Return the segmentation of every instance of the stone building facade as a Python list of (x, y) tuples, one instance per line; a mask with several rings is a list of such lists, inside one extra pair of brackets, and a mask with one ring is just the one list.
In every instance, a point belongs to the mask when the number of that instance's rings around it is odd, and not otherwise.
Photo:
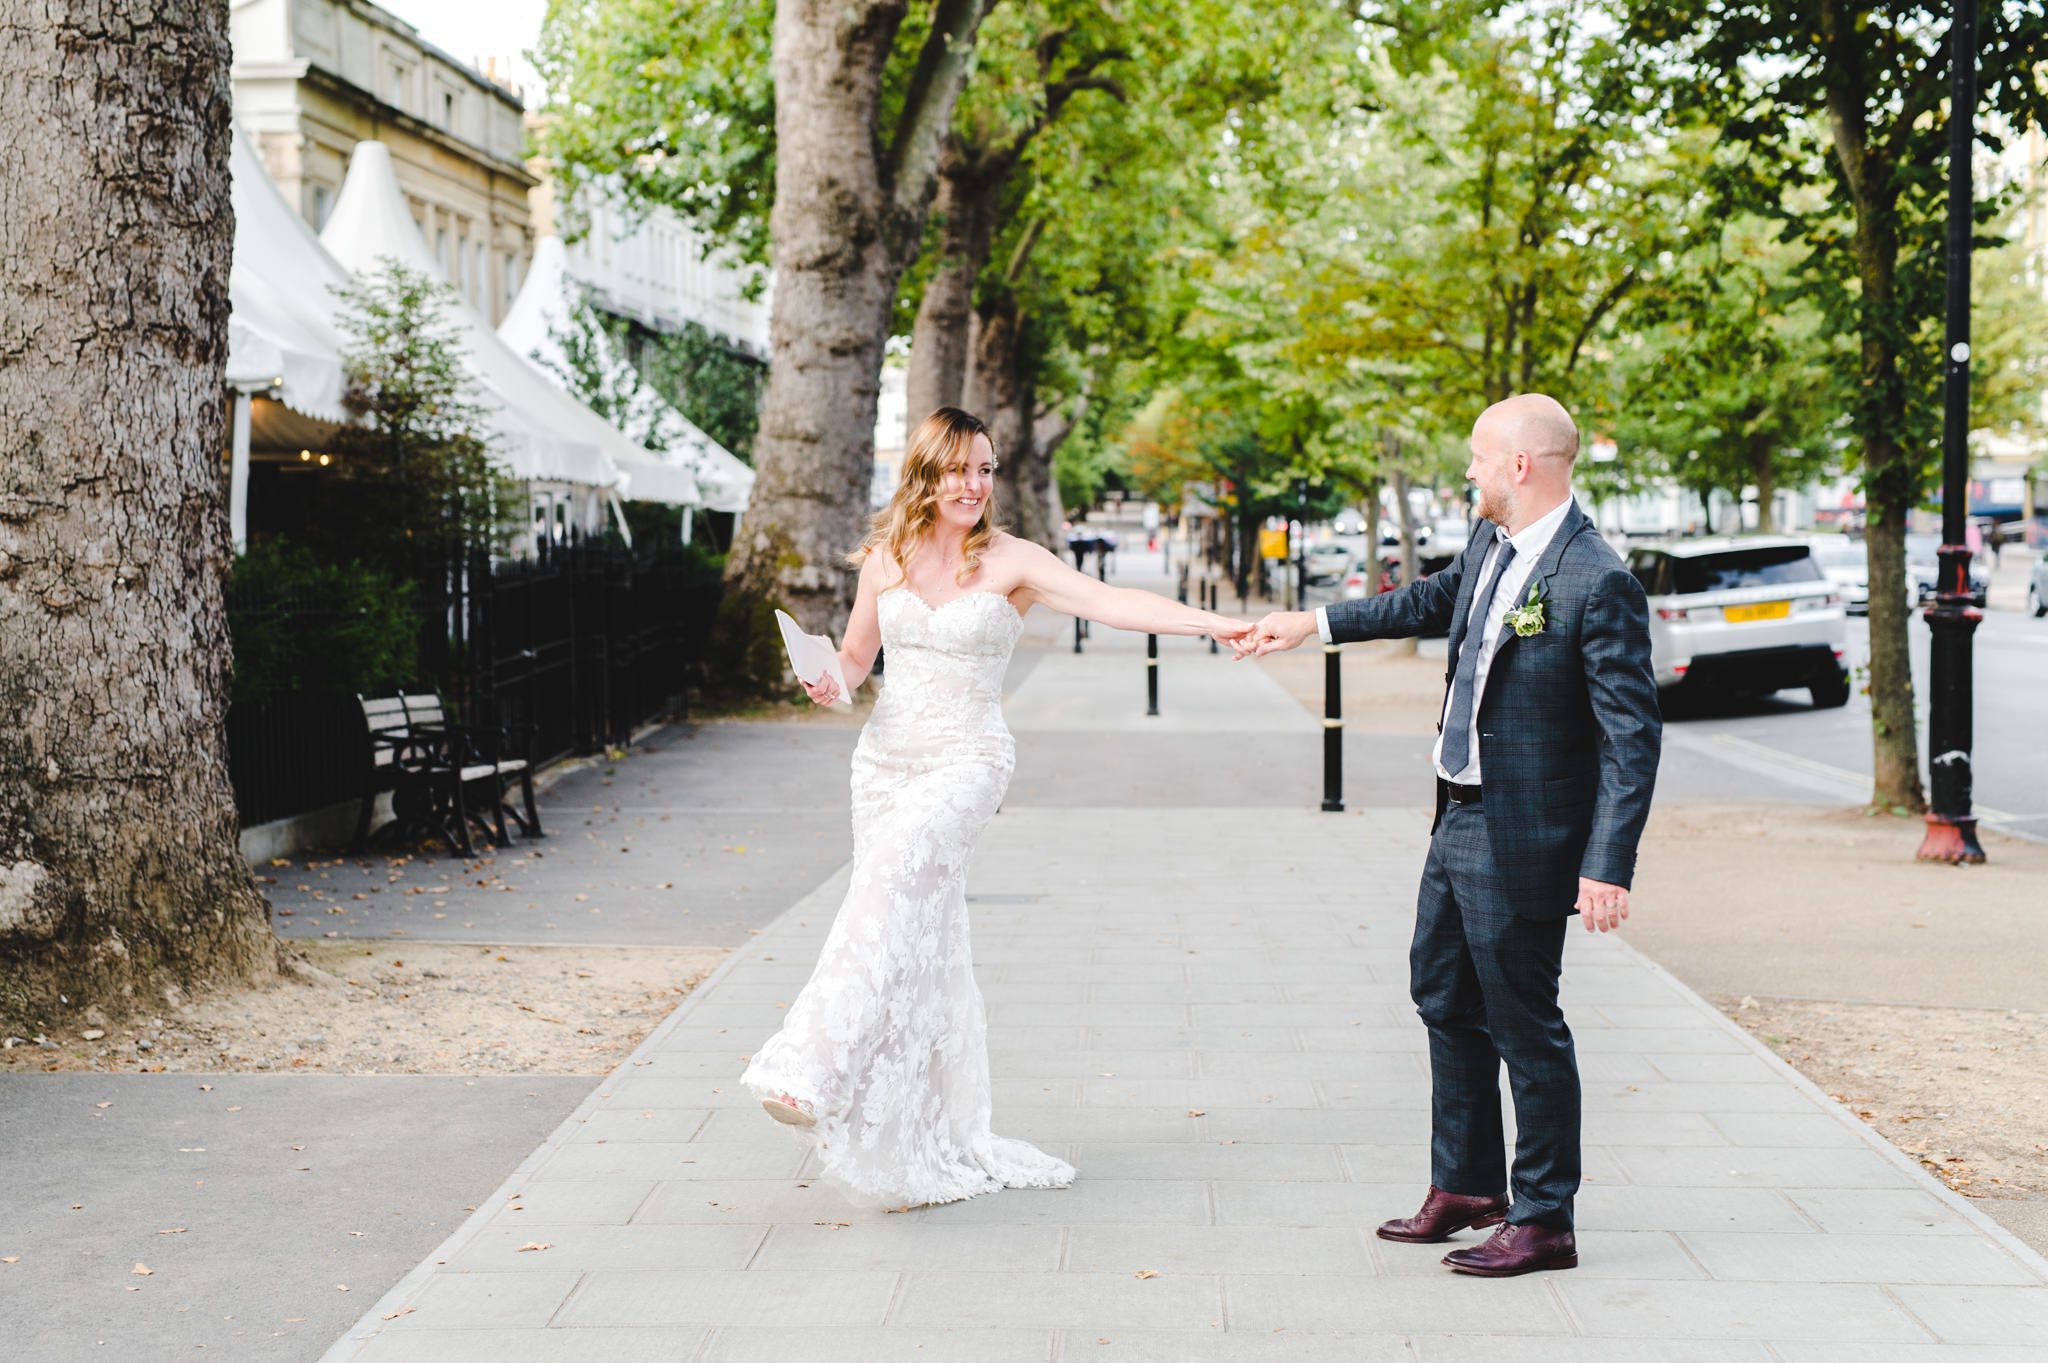
[(357, 143), (374, 139), (389, 146), (399, 181), (428, 244), (459, 293), (495, 325), (504, 317), (533, 256), (534, 228), (530, 194), (539, 182), (524, 163), (525, 129), (521, 96), (423, 40), (411, 25), (367, 0), (236, 0), (232, 11), (233, 89), (236, 118), (254, 141), (269, 173), (316, 231), (324, 225)]

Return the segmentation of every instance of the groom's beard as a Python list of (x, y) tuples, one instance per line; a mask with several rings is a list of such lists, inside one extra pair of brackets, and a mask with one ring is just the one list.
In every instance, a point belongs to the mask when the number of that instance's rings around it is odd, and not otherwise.
[(1511, 521), (1513, 510), (1513, 496), (1498, 497), (1481, 488), (1477, 514), (1480, 518), (1496, 525), (1508, 525)]

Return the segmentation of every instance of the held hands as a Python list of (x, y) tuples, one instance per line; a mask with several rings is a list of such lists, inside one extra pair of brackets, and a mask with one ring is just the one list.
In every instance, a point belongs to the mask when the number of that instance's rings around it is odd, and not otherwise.
[(1246, 646), (1245, 641), (1254, 629), (1253, 622), (1212, 614), (1207, 625), (1202, 632), (1230, 646), (1236, 656), (1242, 656)]
[(1309, 638), (1318, 635), (1314, 612), (1276, 612), (1266, 615), (1247, 634), (1231, 641), (1237, 659), (1285, 651), (1299, 646)]
[(1586, 930), (1605, 932), (1617, 929), (1628, 916), (1628, 890), (1620, 886), (1581, 877), (1579, 881), (1579, 894), (1574, 908), (1581, 914)]

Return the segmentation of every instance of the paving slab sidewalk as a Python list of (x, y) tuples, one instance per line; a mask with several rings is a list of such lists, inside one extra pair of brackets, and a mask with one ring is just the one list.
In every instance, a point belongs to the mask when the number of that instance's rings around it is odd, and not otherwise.
[[(1369, 1227), (1412, 1208), (1428, 1175), (1425, 1041), (1406, 994), (1406, 947), (1427, 816), (1407, 810), (1338, 817), (1268, 806), (1032, 806), (1014, 794), (985, 836), (970, 880), (978, 975), (990, 1007), (997, 1129), (1061, 1152), (1081, 1170), (1075, 1187), (892, 1213), (854, 1209), (809, 1174), (805, 1151), (758, 1110), (736, 1079), (805, 979), (844, 886), (842, 869), (737, 952), (549, 1137), (477, 1213), (328, 1350), (330, 1363), (806, 1359), (1115, 1360), (1744, 1360), (1816, 1363), (2048, 1359), (2048, 1264), (1898, 1154), (1622, 939), (1572, 936), (1565, 993), (1585, 1072), (1587, 1153), (1580, 1270), (1499, 1282), (1454, 1277), (1436, 1263), (1442, 1250), (1379, 1243)], [(1078, 713), (1097, 723), (1104, 765), (1146, 726), (1125, 672), (1050, 653), (1030, 672), (1011, 709), (1021, 745)], [(1201, 698), (1219, 754), (1314, 723), (1261, 672), (1183, 649), (1163, 669), (1169, 694)], [(1137, 647), (1098, 629), (1091, 655)]]

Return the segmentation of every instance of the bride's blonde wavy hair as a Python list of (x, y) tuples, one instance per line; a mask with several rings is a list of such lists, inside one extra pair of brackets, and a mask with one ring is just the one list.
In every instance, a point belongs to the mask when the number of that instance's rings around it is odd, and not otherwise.
[[(939, 407), (921, 422), (909, 440), (898, 485), (888, 504), (873, 517), (871, 531), (859, 548), (847, 557), (850, 564), (860, 566), (876, 548), (886, 548), (903, 577), (883, 590), (905, 585), (910, 560), (921, 550), (937, 518), (942, 478), (949, 471), (966, 467), (977, 435), (989, 438), (993, 457), (993, 442), (986, 424), (973, 415), (955, 407)], [(992, 486), (977, 521), (966, 536), (962, 564), (955, 583), (964, 584), (978, 570), (980, 557), (1002, 528), (995, 520), (994, 490)]]

